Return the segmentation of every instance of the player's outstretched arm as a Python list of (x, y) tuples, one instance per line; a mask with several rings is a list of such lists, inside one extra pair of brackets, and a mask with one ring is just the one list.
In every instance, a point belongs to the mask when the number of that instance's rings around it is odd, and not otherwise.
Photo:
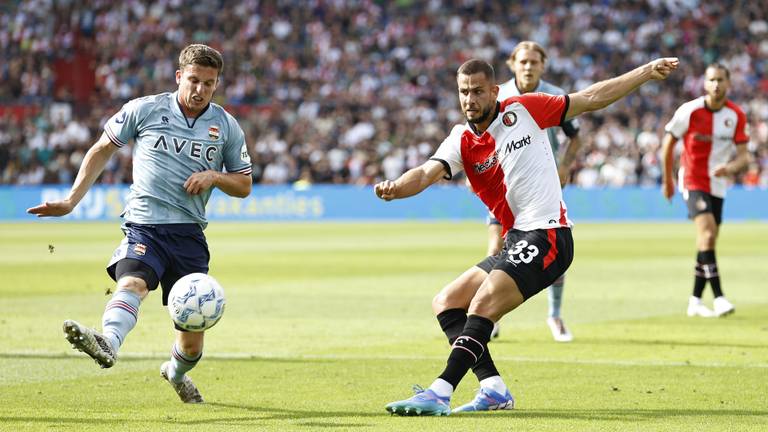
[(251, 176), (238, 173), (227, 173), (209, 170), (192, 174), (185, 182), (184, 187), (187, 192), (193, 195), (199, 194), (213, 187), (217, 187), (228, 195), (241, 198), (245, 198), (250, 194), (252, 187), (252, 183)]
[(673, 158), (674, 160), (673, 150), (677, 140), (671, 133), (667, 132), (663, 137), (661, 154), (662, 158), (662, 194), (667, 200), (671, 200), (674, 194), (673, 165)]
[(395, 180), (386, 180), (374, 185), (374, 192), (380, 198), (386, 201), (394, 199), (404, 198), (415, 195), (419, 193), (445, 176), (447, 173), (442, 163), (434, 160), (430, 160), (419, 166), (408, 171)]
[(63, 216), (70, 213), (81, 200), (102, 172), (108, 161), (119, 149), (108, 137), (105, 132), (102, 134), (98, 141), (89, 149), (84, 158), (70, 192), (66, 199), (58, 201), (46, 202), (35, 207), (27, 209), (27, 213), (37, 215), (38, 217), (59, 216)]
[(650, 80), (665, 80), (673, 70), (677, 69), (680, 60), (674, 57), (656, 59), (655, 60), (617, 77), (596, 83), (581, 91), (569, 94), (570, 102), (565, 118), (570, 118), (582, 113), (602, 109), (630, 93), (645, 83)]

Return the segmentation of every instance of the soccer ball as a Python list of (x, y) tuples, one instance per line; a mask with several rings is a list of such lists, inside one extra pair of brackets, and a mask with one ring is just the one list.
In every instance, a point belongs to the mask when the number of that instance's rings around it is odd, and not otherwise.
[(170, 291), (168, 299), (168, 311), (173, 321), (182, 329), (193, 332), (202, 332), (214, 326), (223, 315), (226, 302), (223, 289), (219, 283), (212, 277), (203, 273), (192, 273), (181, 278), (175, 283)]

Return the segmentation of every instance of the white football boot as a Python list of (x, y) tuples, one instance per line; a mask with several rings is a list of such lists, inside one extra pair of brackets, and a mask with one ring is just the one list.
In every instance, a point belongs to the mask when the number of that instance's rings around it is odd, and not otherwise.
[(734, 305), (727, 300), (724, 296), (719, 296), (714, 299), (713, 303), (714, 315), (718, 317), (723, 317), (732, 314), (735, 310)]
[(570, 342), (573, 340), (573, 336), (570, 332), (565, 325), (563, 321), (560, 317), (550, 317), (546, 320), (555, 341), (560, 342)]
[(702, 302), (700, 298), (693, 296), (689, 297), (689, 302), (687, 310), (687, 314), (690, 318), (696, 316), (709, 318), (710, 317), (714, 317), (715, 313), (705, 305)]

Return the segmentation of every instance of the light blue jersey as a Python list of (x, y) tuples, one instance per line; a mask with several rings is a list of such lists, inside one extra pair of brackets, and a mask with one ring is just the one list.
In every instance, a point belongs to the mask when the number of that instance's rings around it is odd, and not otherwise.
[[(504, 83), (499, 85), (499, 89), (498, 100), (501, 101), (513, 96), (518, 96), (522, 94), (516, 85), (514, 78)], [(564, 90), (554, 85), (543, 80), (539, 80), (539, 84), (532, 92), (537, 92), (555, 95), (563, 95), (567, 94)], [(568, 137), (574, 136), (578, 133), (579, 127), (577, 119), (573, 118), (563, 122), (560, 126)], [(557, 154), (560, 143), (557, 137), (557, 133), (556, 128), (548, 128), (547, 132), (550, 143), (554, 153)]]
[(119, 147), (126, 145), (132, 138), (135, 142), (133, 160), (133, 182), (123, 215), (125, 221), (141, 224), (199, 223), (203, 228), (207, 225), (205, 207), (211, 193), (210, 189), (197, 195), (188, 194), (183, 185), (193, 173), (211, 170), (250, 175), (252, 169), (243, 133), (236, 120), (219, 105), (212, 103), (196, 118), (186, 118), (181, 109), (175, 92), (148, 96), (132, 100), (125, 104), (121, 110), (107, 121), (104, 128), (107, 135), (113, 143)]

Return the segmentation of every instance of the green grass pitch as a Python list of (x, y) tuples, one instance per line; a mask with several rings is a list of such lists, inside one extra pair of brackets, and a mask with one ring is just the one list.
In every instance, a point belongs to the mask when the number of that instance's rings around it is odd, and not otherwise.
[[(430, 310), (431, 297), (447, 282), (481, 259), (486, 244), (483, 222), (387, 223), (212, 223), (207, 232), (212, 253), (211, 272), (224, 285), (229, 301), (224, 319), (208, 333), (203, 360), (191, 374), (208, 403), (200, 406), (184, 406), (159, 375), (159, 365), (168, 358), (174, 332), (157, 293), (150, 294), (114, 368), (101, 371), (89, 358), (70, 349), (60, 329), (67, 317), (98, 328), (111, 282), (102, 268), (122, 237), (117, 223), (71, 223), (45, 221), (0, 225), (0, 431), (234, 431), (239, 430), (354, 431), (752, 431), (768, 429), (768, 225), (764, 223), (724, 223), (717, 253), (725, 292), (737, 308), (735, 315), (720, 319), (687, 318), (684, 313), (692, 283), (694, 236), (692, 224), (578, 224), (575, 229), (576, 257), (566, 280), (563, 315), (576, 337), (572, 344), (553, 343), (545, 325), (546, 293), (538, 295), (502, 320), (501, 337), (490, 345), (499, 368), (517, 400), (516, 410), (435, 418), (391, 417), (382, 409), (387, 402), (408, 397), (412, 383), (428, 385), (442, 369), (449, 348)], [(478, 384), (470, 372), (454, 395), (454, 405), (470, 400)], [(711, 290), (704, 297), (711, 305)]]

